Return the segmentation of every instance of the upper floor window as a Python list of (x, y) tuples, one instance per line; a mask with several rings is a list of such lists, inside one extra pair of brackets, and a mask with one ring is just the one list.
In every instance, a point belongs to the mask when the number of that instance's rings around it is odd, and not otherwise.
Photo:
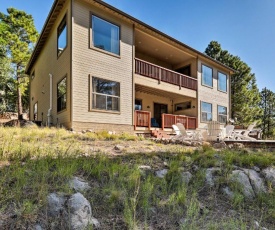
[(220, 90), (224, 92), (227, 92), (227, 75), (226, 75), (222, 73), (218, 72), (218, 90)]
[(57, 112), (59, 112), (65, 109), (66, 109), (67, 95), (66, 97), (67, 85), (67, 79), (66, 77), (64, 78), (58, 83), (57, 88)]
[(226, 123), (227, 121), (227, 107), (221, 106), (218, 105), (218, 121), (221, 123)]
[(58, 27), (57, 36), (58, 34), (57, 43), (58, 43), (57, 46), (57, 55), (59, 56), (63, 51), (66, 48), (67, 44), (67, 30), (66, 15), (65, 15), (60, 24)]
[(204, 102), (201, 102), (201, 121), (203, 122), (212, 121), (212, 104)]
[(109, 111), (120, 111), (120, 83), (99, 78), (93, 76), (92, 81), (92, 109), (106, 110)]
[(213, 72), (212, 68), (208, 67), (204, 65), (202, 65), (202, 84), (208, 86), (213, 87)]
[(92, 42), (94, 47), (110, 52), (114, 54), (119, 55), (120, 53), (120, 30), (119, 26), (113, 24), (96, 16), (92, 15)]

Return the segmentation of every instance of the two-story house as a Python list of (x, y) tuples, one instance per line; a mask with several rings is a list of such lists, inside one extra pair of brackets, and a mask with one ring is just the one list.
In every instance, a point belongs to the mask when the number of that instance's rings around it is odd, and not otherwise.
[(27, 67), (27, 72), (30, 76), (30, 119), (42, 121), (42, 123), (54, 125), (59, 124), (69, 129), (78, 130), (86, 129), (119, 131), (148, 130), (155, 128), (171, 128), (172, 124), (179, 122), (183, 123), (188, 129), (203, 128), (208, 120), (217, 120), (224, 124), (228, 119), (230, 111), (230, 75), (233, 70), (198, 51), (119, 10), (101, 0), (55, 0), (33, 53)]

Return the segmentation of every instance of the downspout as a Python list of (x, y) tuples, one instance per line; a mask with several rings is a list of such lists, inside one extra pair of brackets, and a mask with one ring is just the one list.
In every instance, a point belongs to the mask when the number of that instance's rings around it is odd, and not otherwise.
[(50, 80), (50, 107), (48, 111), (47, 118), (48, 118), (47, 123), (48, 123), (48, 127), (50, 127), (51, 121), (52, 104), (52, 74), (49, 74)]

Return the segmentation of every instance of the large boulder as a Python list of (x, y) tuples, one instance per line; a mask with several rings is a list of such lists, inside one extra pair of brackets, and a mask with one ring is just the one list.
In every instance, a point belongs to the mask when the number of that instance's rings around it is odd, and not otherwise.
[(231, 180), (233, 183), (237, 183), (237, 185), (243, 194), (246, 199), (249, 200), (253, 200), (251, 199), (255, 198), (255, 194), (253, 189), (250, 183), (249, 177), (242, 171), (240, 170), (234, 170), (231, 175)]
[(275, 168), (273, 167), (269, 167), (265, 169), (262, 172), (263, 176), (264, 176), (266, 181), (271, 184), (274, 189), (275, 187)]
[(220, 168), (216, 167), (212, 168), (210, 168), (206, 169), (205, 178), (205, 184), (209, 187), (214, 187), (216, 182), (217, 182), (217, 176), (220, 174), (221, 170)]
[(264, 181), (260, 176), (261, 175), (254, 170), (250, 169), (243, 169), (243, 170), (249, 178), (250, 180), (250, 182), (254, 190), (255, 194), (260, 195), (258, 194), (266, 193), (267, 191), (265, 186)]
[(67, 203), (68, 207), (68, 211), (69, 219), (70, 229), (75, 230), (82, 230), (86, 228), (90, 223), (91, 218), (92, 216), (92, 212), (90, 204), (88, 200), (80, 193), (76, 193), (71, 196)]
[(64, 195), (60, 195), (55, 193), (52, 193), (47, 196), (48, 206), (47, 212), (50, 217), (58, 217), (64, 209), (64, 206), (66, 199)]
[(88, 183), (77, 177), (73, 177), (69, 182), (69, 186), (75, 190), (77, 192), (81, 192), (87, 190), (91, 188)]
[(162, 178), (164, 178), (168, 172), (168, 170), (166, 169), (161, 169), (163, 170), (159, 170), (155, 172), (157, 177)]
[(182, 172), (181, 174), (182, 182), (187, 185), (188, 185), (190, 181), (192, 178), (192, 174), (191, 173), (187, 171), (188, 172)]

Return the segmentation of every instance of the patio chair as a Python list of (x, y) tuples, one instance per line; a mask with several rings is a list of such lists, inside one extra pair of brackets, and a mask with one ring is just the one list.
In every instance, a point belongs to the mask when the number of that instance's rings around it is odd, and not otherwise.
[(178, 123), (177, 125), (173, 124), (172, 127), (176, 134), (177, 135), (172, 138), (176, 139), (181, 138), (188, 140), (186, 139), (191, 140), (193, 139), (193, 135), (187, 133), (184, 126), (182, 124), (183, 128), (178, 126)]
[(209, 121), (207, 125), (207, 129), (208, 133), (207, 138), (209, 141), (216, 141), (224, 138), (224, 136), (222, 132), (222, 130), (220, 126), (220, 122), (216, 121)]
[(250, 138), (248, 134), (254, 129), (254, 128), (256, 124), (256, 122), (253, 122), (252, 124), (248, 126), (248, 128), (244, 131), (240, 133), (236, 132), (234, 132), (234, 136), (236, 140), (248, 140), (253, 141), (257, 139), (251, 137)]
[(182, 134), (188, 137), (193, 139), (194, 140), (203, 140), (203, 138), (200, 132), (200, 131), (195, 130), (189, 131), (191, 130), (187, 131), (182, 123), (177, 123), (176, 125), (179, 129)]
[(225, 133), (223, 137), (222, 136), (223, 140), (231, 140), (229, 139), (234, 140), (235, 138), (234, 129), (234, 125), (226, 125), (225, 129)]

